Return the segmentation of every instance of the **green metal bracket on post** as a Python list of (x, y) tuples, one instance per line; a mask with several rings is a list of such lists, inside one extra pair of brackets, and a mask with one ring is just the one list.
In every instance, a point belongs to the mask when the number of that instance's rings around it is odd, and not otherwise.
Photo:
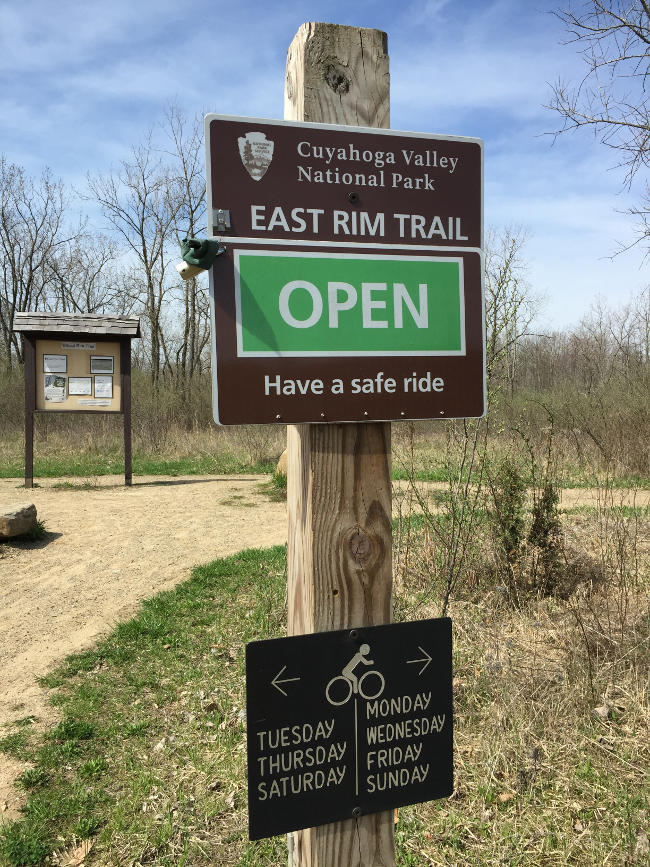
[(185, 238), (181, 243), (182, 257), (184, 261), (191, 265), (194, 265), (205, 270), (209, 269), (217, 256), (224, 252), (225, 248), (216, 241), (207, 239)]
[(181, 243), (181, 249), (183, 262), (176, 266), (183, 279), (191, 279), (202, 271), (206, 271), (210, 268), (217, 256), (225, 252), (225, 247), (215, 240), (190, 238), (185, 238)]

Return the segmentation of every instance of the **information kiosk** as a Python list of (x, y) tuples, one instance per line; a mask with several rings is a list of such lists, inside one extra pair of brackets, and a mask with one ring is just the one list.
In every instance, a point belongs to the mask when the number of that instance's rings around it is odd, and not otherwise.
[(33, 488), (33, 446), (34, 414), (43, 412), (90, 413), (101, 412), (123, 414), (124, 425), (125, 485), (132, 485), (131, 419), (131, 339), (140, 337), (140, 323), (139, 318), (51, 312), (17, 312), (14, 318), (14, 331), (22, 334), (25, 366), (25, 488)]

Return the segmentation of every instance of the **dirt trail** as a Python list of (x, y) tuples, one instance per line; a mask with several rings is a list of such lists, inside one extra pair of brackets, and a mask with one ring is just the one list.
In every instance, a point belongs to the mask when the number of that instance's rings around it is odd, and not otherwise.
[[(32, 714), (44, 725), (55, 719), (56, 711), (47, 704), (47, 692), (35, 681), (66, 655), (86, 647), (136, 611), (140, 601), (189, 578), (192, 567), (252, 547), (265, 547), (286, 542), (286, 509), (283, 503), (270, 502), (258, 486), (268, 478), (263, 476), (195, 477), (138, 477), (129, 489), (118, 476), (93, 479), (94, 488), (88, 490), (53, 487), (60, 480), (44, 479), (31, 492), (19, 488), (19, 480), (0, 480), (0, 506), (33, 501), (49, 535), (40, 543), (4, 543), (0, 548), (0, 725)], [(0, 755), (0, 820), (14, 815), (18, 797), (10, 783), (23, 766)]]

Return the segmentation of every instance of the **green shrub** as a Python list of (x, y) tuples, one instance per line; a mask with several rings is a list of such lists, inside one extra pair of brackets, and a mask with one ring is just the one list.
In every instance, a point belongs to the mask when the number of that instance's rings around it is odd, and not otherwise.
[(529, 579), (532, 590), (539, 592), (543, 596), (554, 595), (562, 581), (563, 565), (561, 556), (562, 544), (562, 529), (558, 511), (559, 491), (550, 479), (546, 479), (539, 495), (535, 495), (532, 511), (532, 520), (528, 536), (528, 544), (533, 547)]
[(520, 572), (518, 564), (525, 535), (525, 507), (526, 485), (520, 470), (510, 458), (506, 457), (500, 461), (494, 476), (488, 478), (491, 501), (489, 512), (491, 532), (497, 569), (497, 577), (504, 580), (511, 599), (516, 602), (521, 587)]

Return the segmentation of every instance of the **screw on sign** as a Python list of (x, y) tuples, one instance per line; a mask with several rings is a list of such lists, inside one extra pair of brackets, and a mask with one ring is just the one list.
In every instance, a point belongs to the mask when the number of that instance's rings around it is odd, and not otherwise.
[(453, 715), (451, 693), (451, 627), (449, 619), (440, 619), (307, 635), (252, 643), (247, 646), (247, 691), (249, 830), (254, 839), (450, 795), (453, 787), (452, 752)]

